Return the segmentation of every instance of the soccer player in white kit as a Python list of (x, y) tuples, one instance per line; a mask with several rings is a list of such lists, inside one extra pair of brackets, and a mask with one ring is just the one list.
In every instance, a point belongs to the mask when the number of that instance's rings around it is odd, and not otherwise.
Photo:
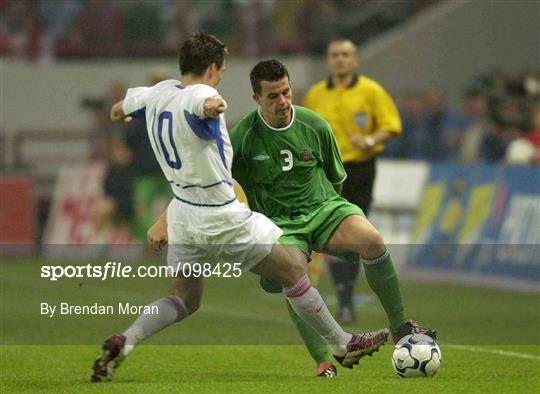
[[(169, 246), (167, 263), (171, 265), (226, 260), (239, 262), (243, 271), (250, 271), (278, 281), (283, 284), (283, 293), (299, 316), (311, 325), (329, 344), (334, 354), (343, 366), (352, 367), (362, 357), (375, 351), (385, 342), (389, 332), (385, 329), (369, 334), (353, 335), (344, 331), (332, 317), (319, 293), (309, 282), (305, 261), (293, 258), (277, 241), (283, 232), (267, 218), (237, 201), (233, 190), (231, 173), (232, 151), (223, 114), (227, 104), (215, 89), (225, 72), (225, 57), (227, 50), (224, 44), (212, 35), (198, 33), (189, 37), (180, 49), (179, 64), (182, 80), (167, 80), (149, 88), (145, 87), (129, 89), (124, 99), (114, 105), (111, 110), (111, 121), (130, 121), (132, 116), (145, 115), (149, 139), (157, 159), (174, 193), (174, 198), (154, 226), (166, 226)], [(148, 305), (158, 309), (158, 314), (143, 314), (121, 334), (111, 335), (103, 344), (101, 356), (94, 362), (92, 381), (108, 380), (133, 347), (172, 323), (181, 321), (199, 308), (203, 287), (203, 277), (183, 276), (181, 271), (172, 280), (172, 294)], [(161, 247), (163, 240), (154, 236), (152, 228), (149, 232), (149, 241), (153, 246)]]

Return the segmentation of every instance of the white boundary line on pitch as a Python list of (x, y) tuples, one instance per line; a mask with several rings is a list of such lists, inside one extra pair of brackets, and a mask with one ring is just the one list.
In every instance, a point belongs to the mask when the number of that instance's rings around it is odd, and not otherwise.
[(456, 349), (468, 351), (473, 352), (477, 352), (494, 354), (517, 358), (528, 359), (533, 360), (540, 361), (540, 356), (535, 355), (531, 354), (500, 350), (488, 349), (480, 347), (471, 346), (455, 345), (447, 345)]

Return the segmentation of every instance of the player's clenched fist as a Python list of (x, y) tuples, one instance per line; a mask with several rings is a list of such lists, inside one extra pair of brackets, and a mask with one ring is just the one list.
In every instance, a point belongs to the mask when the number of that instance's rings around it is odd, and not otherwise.
[(147, 233), (147, 239), (151, 247), (156, 251), (159, 251), (168, 243), (167, 226), (166, 218), (163, 214), (150, 228)]
[(205, 99), (204, 104), (204, 111), (207, 116), (212, 117), (216, 117), (227, 109), (227, 102), (223, 99), (221, 95), (216, 95)]
[(132, 119), (132, 117), (125, 114), (123, 110), (123, 100), (120, 100), (111, 107), (110, 116), (110, 120), (113, 122), (130, 122)]

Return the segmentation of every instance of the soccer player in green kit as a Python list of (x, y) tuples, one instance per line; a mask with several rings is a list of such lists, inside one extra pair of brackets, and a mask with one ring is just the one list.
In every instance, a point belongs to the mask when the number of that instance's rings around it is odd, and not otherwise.
[[(418, 326), (413, 320), (406, 320), (397, 277), (387, 249), (381, 236), (365, 217), (361, 209), (339, 196), (346, 175), (333, 133), (328, 123), (313, 111), (292, 104), (292, 94), (287, 68), (275, 59), (257, 63), (252, 70), (250, 76), (254, 100), (260, 107), (249, 114), (231, 130), (230, 137), (234, 152), (232, 172), (246, 194), (251, 209), (264, 214), (284, 231), (279, 242), (287, 246), (290, 253), (297, 258), (308, 259), (312, 250), (336, 255), (349, 261), (362, 260), (368, 284), (378, 297), (388, 317), (394, 342), (411, 333), (423, 333), (435, 338), (435, 331)], [(334, 377), (338, 373), (332, 362), (331, 354), (324, 340), (307, 324), (303, 322), (288, 303), (289, 312), (317, 366), (317, 376)], [(281, 285), (266, 278), (261, 278), (261, 285), (267, 292), (281, 292)]]

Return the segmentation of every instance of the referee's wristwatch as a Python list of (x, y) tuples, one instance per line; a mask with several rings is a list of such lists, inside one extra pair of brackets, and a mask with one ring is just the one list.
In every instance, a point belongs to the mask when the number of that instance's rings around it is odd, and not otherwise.
[(374, 138), (370, 136), (366, 136), (364, 139), (364, 142), (368, 148), (373, 148), (375, 146), (375, 142)]

